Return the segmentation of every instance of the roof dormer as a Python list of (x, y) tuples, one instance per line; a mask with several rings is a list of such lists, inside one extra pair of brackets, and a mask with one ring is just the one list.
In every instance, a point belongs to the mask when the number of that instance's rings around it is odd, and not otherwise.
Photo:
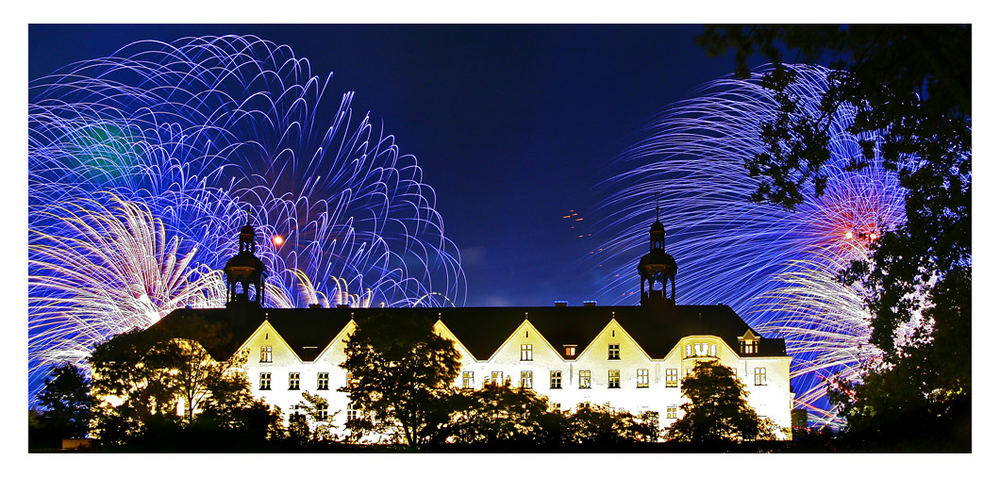
[(738, 338), (740, 345), (740, 354), (757, 354), (759, 351), (759, 345), (761, 336), (756, 334), (750, 329), (748, 328), (744, 334)]

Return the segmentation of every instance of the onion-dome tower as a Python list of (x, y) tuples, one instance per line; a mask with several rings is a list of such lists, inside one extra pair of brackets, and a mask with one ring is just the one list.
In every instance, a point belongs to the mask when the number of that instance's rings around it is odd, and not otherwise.
[(255, 229), (248, 224), (240, 229), (239, 236), (239, 253), (227, 261), (224, 270), (227, 282), (227, 306), (238, 303), (254, 303), (260, 306), (264, 303), (263, 281), (265, 274), (265, 267), (259, 258), (255, 256)]
[[(649, 252), (640, 259), (638, 270), (641, 279), (640, 290), (640, 305), (663, 303), (668, 304), (675, 304), (675, 278), (677, 267), (675, 259), (665, 252), (665, 230), (663, 225), (659, 220), (659, 206), (657, 202), (656, 211), (656, 220), (651, 226), (649, 234), (649, 241), (650, 247)], [(670, 280), (670, 295), (666, 294), (666, 281)], [(657, 290), (656, 284), (660, 284)]]

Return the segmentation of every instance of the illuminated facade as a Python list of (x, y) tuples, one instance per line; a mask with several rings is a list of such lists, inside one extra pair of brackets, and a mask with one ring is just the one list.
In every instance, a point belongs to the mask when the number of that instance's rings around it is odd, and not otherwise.
[(345, 308), (267, 309), (254, 304), (250, 286), (231, 287), (230, 305), (225, 309), (178, 309), (154, 326), (167, 328), (179, 320), (198, 319), (225, 324), (232, 334), (230, 341), (208, 350), (216, 359), (225, 359), (242, 352), (249, 357), (244, 367), (256, 397), (281, 408), (286, 416), (294, 413), (304, 391), (327, 398), (330, 423), (340, 430), (351, 412), (346, 392), (337, 391), (346, 385), (348, 377), (340, 364), (345, 361), (345, 341), (362, 317), (400, 313), (422, 313), (434, 320), (434, 331), (453, 341), (461, 356), (461, 369), (454, 385), (473, 389), (492, 381), (530, 388), (547, 397), (552, 405), (568, 411), (583, 402), (606, 404), (638, 414), (649, 411), (657, 412), (661, 428), (681, 417), (681, 380), (699, 361), (713, 359), (735, 370), (749, 393), (748, 401), (759, 414), (772, 419), (782, 428), (790, 429), (792, 401), (789, 374), (791, 359), (785, 352), (784, 340), (763, 338), (746, 324), (730, 307), (723, 305), (676, 305), (672, 288), (677, 267), (674, 259), (663, 251), (663, 228), (657, 219), (650, 231), (650, 253), (641, 259), (638, 269), (642, 284), (641, 306), (595, 306), (570, 307), (562, 303), (549, 307), (440, 308), (398, 309)]

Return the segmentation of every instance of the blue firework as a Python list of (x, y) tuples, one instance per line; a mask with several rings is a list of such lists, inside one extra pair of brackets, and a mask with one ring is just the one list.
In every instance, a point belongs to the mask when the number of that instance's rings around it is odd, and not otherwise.
[[(425, 184), (415, 156), (401, 153), (393, 137), (367, 114), (354, 116), (352, 91), (329, 95), (332, 75), (313, 75), (308, 59), (296, 57), (291, 48), (249, 35), (134, 42), (106, 57), (78, 62), (29, 83), (29, 377), (34, 395), (41, 371), (54, 361), (81, 361), (93, 344), (127, 328), (148, 326), (177, 306), (222, 306), (215, 273), (235, 251), (234, 232), (248, 221), (270, 239), (257, 249), (269, 272), (266, 284), (268, 305), (290, 307), (311, 304), (365, 306), (446, 306), (465, 302), (465, 280), (456, 246), (446, 237), (432, 188)], [(135, 254), (148, 254), (157, 260), (138, 260)]]
[[(831, 160), (822, 171), (828, 178), (827, 190), (820, 198), (810, 195), (794, 210), (748, 200), (760, 180), (747, 175), (743, 160), (765, 150), (760, 135), (760, 123), (774, 117), (776, 101), (760, 83), (762, 71), (745, 80), (726, 78), (708, 83), (696, 97), (670, 106), (643, 131), (643, 139), (631, 146), (614, 165), (621, 171), (602, 184), (610, 197), (601, 205), (606, 218), (601, 221), (602, 245), (593, 253), (607, 278), (601, 289), (605, 300), (629, 304), (637, 301), (633, 258), (641, 254), (644, 230), (651, 218), (654, 196), (658, 196), (667, 233), (667, 249), (678, 261), (677, 300), (689, 304), (728, 304), (760, 330), (788, 336), (788, 350), (793, 356), (793, 383), (799, 396), (798, 404), (824, 423), (833, 419), (823, 391), (832, 378), (857, 376), (858, 367), (873, 354), (856, 352), (854, 360), (841, 351), (867, 339), (866, 327), (842, 326), (837, 320), (849, 320), (853, 326), (865, 312), (861, 296), (825, 301), (851, 309), (826, 309), (817, 315), (823, 320), (802, 320), (789, 311), (824, 306), (824, 294), (861, 292), (836, 283), (836, 266), (865, 256), (866, 244), (904, 220), (904, 193), (895, 175), (881, 167), (879, 154), (871, 167), (849, 171), (848, 164), (862, 155), (860, 140), (880, 140), (874, 135), (858, 136), (848, 132), (854, 112), (842, 107), (831, 120)], [(797, 79), (790, 92), (807, 103), (805, 114), (813, 114), (827, 83), (827, 69), (793, 64)], [(810, 303), (796, 304), (807, 297), (816, 298)], [(836, 330), (826, 334), (809, 330)], [(801, 332), (790, 337), (790, 328)]]

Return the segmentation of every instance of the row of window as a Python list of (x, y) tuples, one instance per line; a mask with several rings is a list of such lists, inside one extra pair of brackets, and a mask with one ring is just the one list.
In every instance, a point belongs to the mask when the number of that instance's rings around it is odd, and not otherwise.
[[(319, 403), (317, 406), (317, 414), (316, 419), (324, 421), (329, 418), (328, 407), (328, 403)], [(352, 403), (348, 403), (346, 410), (346, 416), (347, 420), (357, 419), (359, 416), (359, 411)], [(290, 417), (290, 420), (303, 419), (306, 417), (299, 412), (299, 405), (293, 405), (292, 408), (293, 412)]]
[[(649, 388), (649, 369), (636, 369), (636, 376), (637, 388)], [(583, 389), (591, 389), (591, 370), (580, 370), (578, 376), (578, 388)], [(608, 387), (613, 389), (620, 388), (621, 378), (620, 369), (608, 370)], [(678, 368), (667, 368), (666, 373), (666, 387), (678, 387)], [(500, 385), (504, 383), (504, 376), (502, 371), (493, 371), (483, 382), (484, 386), (488, 384)], [(462, 388), (471, 389), (475, 387), (475, 375), (473, 371), (462, 371)], [(521, 371), (520, 388), (533, 388), (533, 371), (527, 370)], [(562, 389), (562, 371), (550, 371), (550, 389)], [(766, 368), (759, 367), (754, 369), (754, 385), (759, 386), (766, 385)]]
[[(317, 404), (317, 419), (323, 421), (327, 420), (329, 418), (328, 407), (328, 403)], [(346, 409), (346, 416), (347, 420), (353, 420), (359, 418), (359, 411), (353, 404), (349, 403)], [(678, 419), (678, 406), (668, 406), (666, 412), (666, 419)], [(296, 419), (304, 417), (298, 412), (298, 404), (293, 407), (293, 413), (290, 419)]]
[[(317, 390), (329, 390), (329, 372), (317, 372)], [(260, 372), (259, 389), (262, 390), (271, 390), (272, 372)], [(288, 390), (300, 390), (300, 372), (290, 372), (288, 375)]]
[[(636, 374), (637, 388), (649, 388), (649, 369), (637, 369)], [(578, 385), (580, 389), (591, 389), (591, 370), (579, 370)], [(665, 381), (666, 387), (678, 387), (678, 368), (667, 368)], [(620, 388), (620, 370), (608, 370), (608, 388)], [(550, 371), (550, 389), (562, 389), (562, 371)], [(271, 390), (272, 372), (260, 372), (259, 390)], [(318, 372), (316, 390), (329, 390), (329, 372)], [(288, 390), (300, 390), (300, 372), (290, 372), (288, 376)], [(754, 385), (759, 386), (766, 385), (766, 368), (758, 367), (754, 371)], [(462, 375), (463, 388), (471, 389), (475, 387), (474, 371), (464, 371)], [(533, 371), (522, 371), (520, 385), (524, 388), (533, 388)], [(493, 371), (490, 376), (484, 382), (484, 387), (487, 383), (502, 384), (504, 380), (502, 371)], [(347, 381), (351, 381), (350, 376)]]

